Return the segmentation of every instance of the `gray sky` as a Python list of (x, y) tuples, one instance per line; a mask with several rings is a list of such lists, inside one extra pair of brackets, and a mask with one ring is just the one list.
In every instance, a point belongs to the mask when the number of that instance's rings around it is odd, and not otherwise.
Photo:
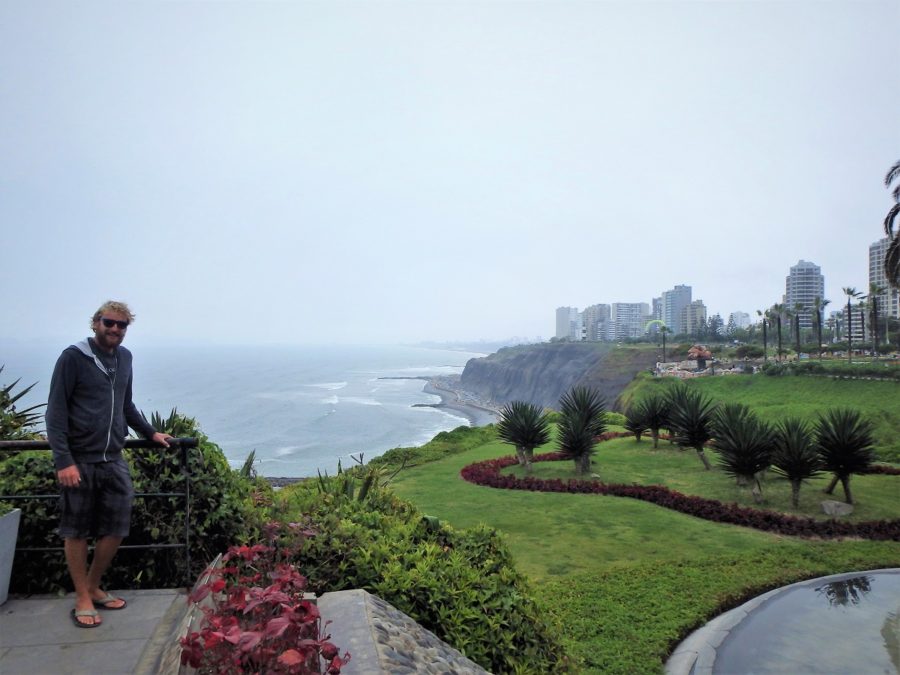
[(566, 2), (59, 2), (4, 0), (0, 4), (0, 287), (5, 292), (0, 337), (73, 339), (87, 333), (86, 317), (106, 298), (126, 299), (137, 313), (140, 340), (214, 340), (224, 342), (370, 342), (553, 336), (555, 307), (606, 302), (647, 302), (675, 284), (688, 283), (713, 313), (757, 310), (780, 300), (788, 268), (802, 258), (822, 265), (828, 297), (839, 305), (842, 286), (867, 287), (867, 246), (882, 235), (880, 223), (891, 202), (882, 177), (900, 154), (900, 88), (897, 75), (900, 2)]

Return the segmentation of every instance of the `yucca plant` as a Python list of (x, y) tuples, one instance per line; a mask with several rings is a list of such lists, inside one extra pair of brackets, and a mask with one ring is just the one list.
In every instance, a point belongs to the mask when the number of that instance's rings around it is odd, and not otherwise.
[(684, 383), (680, 383), (670, 391), (668, 399), (669, 409), (669, 425), (676, 443), (683, 448), (691, 447), (695, 449), (706, 470), (710, 470), (711, 466), (704, 452), (704, 446), (712, 437), (712, 424), (716, 405), (713, 401), (698, 390), (693, 389)]
[(644, 417), (641, 408), (639, 404), (632, 404), (625, 412), (625, 428), (634, 435), (637, 442), (640, 442), (643, 434), (648, 430), (648, 426)]
[(513, 401), (504, 406), (499, 415), (499, 420), (496, 427), (498, 436), (501, 440), (515, 447), (518, 460), (528, 473), (531, 473), (534, 449), (548, 442), (550, 438), (550, 425), (547, 413), (539, 406), (523, 401)]
[(558, 447), (564, 457), (574, 460), (576, 471), (580, 476), (590, 472), (591, 458), (594, 452), (598, 436), (606, 430), (605, 411), (605, 398), (596, 390), (585, 387), (575, 387), (564, 395), (560, 401), (560, 417), (558, 425)]
[[(34, 387), (36, 382), (17, 392), (13, 391), (21, 379), (18, 379), (0, 389), (0, 440), (35, 440), (40, 436), (37, 427), (42, 416), (38, 411), (47, 405), (45, 403), (37, 404), (21, 410), (17, 410), (15, 404)], [(5, 366), (0, 366), (1, 374)]]
[(660, 430), (664, 428), (668, 428), (669, 422), (669, 406), (667, 396), (658, 393), (654, 393), (644, 398), (634, 405), (637, 415), (643, 419), (646, 426), (650, 431), (653, 442), (654, 449), (658, 448), (658, 442)]
[(831, 495), (839, 479), (844, 489), (845, 501), (849, 504), (853, 504), (850, 486), (851, 474), (864, 472), (871, 464), (874, 458), (874, 445), (873, 425), (856, 410), (842, 408), (830, 410), (819, 416), (816, 428), (816, 441), (823, 468), (833, 473), (833, 478), (825, 492)]
[(804, 481), (821, 475), (821, 461), (809, 426), (803, 421), (797, 418), (786, 418), (775, 427), (772, 461), (773, 471), (789, 481), (792, 487), (792, 503), (794, 508), (799, 508), (799, 496), (801, 485)]
[(719, 454), (719, 464), (725, 473), (734, 477), (739, 485), (753, 484), (751, 491), (756, 503), (762, 502), (762, 488), (759, 476), (770, 466), (772, 451), (772, 432), (769, 426), (763, 422), (745, 404), (731, 403), (718, 407), (713, 418), (713, 436), (712, 445)]

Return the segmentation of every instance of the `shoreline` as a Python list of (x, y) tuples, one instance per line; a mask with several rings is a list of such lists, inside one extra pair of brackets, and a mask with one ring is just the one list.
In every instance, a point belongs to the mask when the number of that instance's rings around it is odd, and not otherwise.
[[(471, 426), (476, 427), (486, 426), (497, 422), (499, 411), (480, 401), (470, 400), (462, 400), (462, 396), (472, 396), (464, 392), (450, 388), (450, 383), (434, 377), (417, 376), (419, 377), (388, 377), (380, 379), (400, 379), (423, 380), (423, 392), (440, 397), (440, 402), (431, 404), (413, 404), (412, 407), (428, 407), (440, 410), (451, 411), (468, 420)], [(311, 476), (299, 477), (274, 477), (264, 476), (265, 480), (274, 487), (278, 488), (311, 479)]]

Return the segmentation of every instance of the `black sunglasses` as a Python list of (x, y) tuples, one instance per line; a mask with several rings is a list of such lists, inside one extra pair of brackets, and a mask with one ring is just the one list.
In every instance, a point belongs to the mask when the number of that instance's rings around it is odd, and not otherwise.
[(108, 328), (115, 326), (122, 330), (126, 330), (129, 325), (129, 321), (120, 321), (102, 317), (101, 320), (104, 326)]

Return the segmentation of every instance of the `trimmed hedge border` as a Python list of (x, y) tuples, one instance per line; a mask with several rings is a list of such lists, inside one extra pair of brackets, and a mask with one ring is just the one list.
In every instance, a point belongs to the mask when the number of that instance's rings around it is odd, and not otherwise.
[[(546, 479), (500, 475), (501, 470), (519, 463), (514, 455), (491, 460), (486, 460), (468, 465), (461, 470), (460, 475), (466, 481), (485, 487), (546, 492), (607, 495), (633, 498), (645, 501), (689, 515), (711, 521), (754, 528), (759, 530), (793, 536), (830, 538), (853, 537), (874, 540), (887, 540), (900, 541), (900, 519), (861, 522), (857, 523), (841, 522), (832, 519), (824, 521), (764, 511), (695, 496), (689, 496), (659, 485), (650, 486), (601, 483), (597, 481)], [(566, 459), (560, 452), (537, 454), (532, 461), (561, 461)], [(598, 437), (601, 441), (633, 435), (626, 432), (611, 432)]]

